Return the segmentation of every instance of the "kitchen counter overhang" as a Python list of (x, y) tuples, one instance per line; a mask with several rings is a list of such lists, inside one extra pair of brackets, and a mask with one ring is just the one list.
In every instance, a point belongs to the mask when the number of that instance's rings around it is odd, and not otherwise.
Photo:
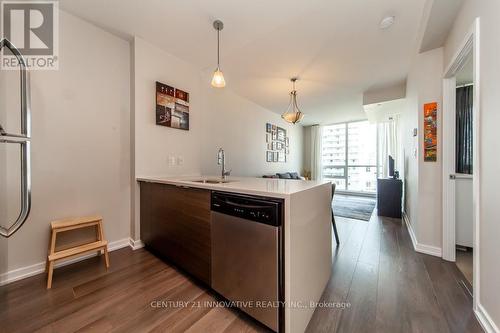
[[(328, 181), (313, 181), (271, 178), (235, 177), (229, 177), (223, 181), (221, 177), (211, 176), (189, 176), (169, 177), (155, 176), (153, 177), (138, 177), (136, 181), (143, 182), (149, 182), (191, 187), (211, 190), (253, 195), (272, 197), (285, 199), (295, 194), (312, 189), (319, 186), (323, 186), (331, 183)], [(221, 183), (211, 183), (211, 181), (221, 181)], [(209, 181), (203, 184), (202, 180)]]

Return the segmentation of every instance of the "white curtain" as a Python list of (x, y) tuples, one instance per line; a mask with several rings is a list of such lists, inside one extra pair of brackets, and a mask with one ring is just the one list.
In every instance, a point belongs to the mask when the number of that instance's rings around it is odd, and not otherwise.
[(388, 157), (389, 155), (393, 157), (395, 161), (395, 170), (400, 170), (402, 154), (400, 144), (399, 119), (399, 115), (393, 115), (389, 121), (380, 123), (378, 125), (378, 145), (379, 165), (381, 168), (381, 173), (378, 177), (384, 178), (388, 178)]
[(311, 165), (310, 167), (312, 180), (318, 180), (322, 179), (322, 127), (319, 125), (311, 126), (311, 150), (310, 148), (311, 154)]

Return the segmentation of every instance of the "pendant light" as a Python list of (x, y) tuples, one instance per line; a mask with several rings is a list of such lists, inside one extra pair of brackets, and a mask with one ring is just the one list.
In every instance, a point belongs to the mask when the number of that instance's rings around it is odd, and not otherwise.
[(292, 82), (292, 90), (290, 93), (290, 101), (289, 105), (287, 109), (281, 116), (284, 120), (290, 123), (295, 124), (299, 122), (303, 119), (304, 115), (300, 110), (297, 104), (297, 92), (295, 88), (295, 82), (299, 79), (295, 77), (294, 77), (289, 80)]
[(218, 88), (222, 88), (226, 85), (224, 77), (222, 72), (220, 69), (220, 32), (223, 28), (223, 22), (219, 20), (217, 20), (213, 22), (213, 26), (216, 31), (217, 29), (217, 67), (215, 71), (214, 72), (213, 77), (211, 83), (212, 86)]

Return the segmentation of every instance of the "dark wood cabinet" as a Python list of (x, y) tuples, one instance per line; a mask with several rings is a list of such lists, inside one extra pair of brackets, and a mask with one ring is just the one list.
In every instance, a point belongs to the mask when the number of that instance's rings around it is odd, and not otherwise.
[(397, 218), (401, 218), (402, 214), (402, 181), (399, 179), (386, 178), (382, 179), (377, 179), (377, 211), (379, 216), (383, 216)]
[(141, 196), (141, 239), (150, 250), (166, 258), (195, 277), (209, 285), (211, 272), (210, 199), (210, 191), (208, 190), (155, 183), (140, 182)]

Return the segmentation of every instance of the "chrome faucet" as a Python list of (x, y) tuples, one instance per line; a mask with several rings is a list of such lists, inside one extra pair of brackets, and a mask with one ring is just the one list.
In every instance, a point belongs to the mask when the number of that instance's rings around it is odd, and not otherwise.
[(227, 176), (229, 176), (231, 172), (231, 170), (226, 170), (225, 163), (225, 153), (223, 149), (221, 147), (218, 152), (217, 159), (217, 161), (218, 165), (222, 165), (221, 175), (223, 180), (225, 180)]

